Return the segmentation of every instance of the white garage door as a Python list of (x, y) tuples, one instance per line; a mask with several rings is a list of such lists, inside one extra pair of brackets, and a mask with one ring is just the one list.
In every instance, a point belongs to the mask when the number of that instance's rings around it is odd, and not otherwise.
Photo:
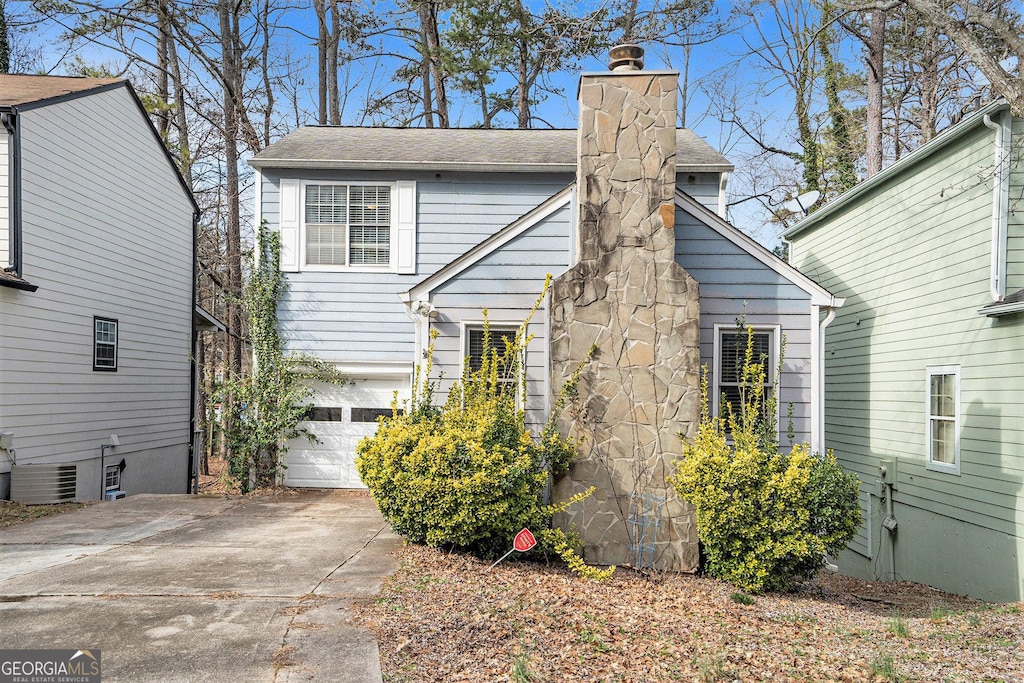
[(373, 435), (377, 428), (377, 416), (383, 413), (390, 414), (393, 395), (397, 389), (401, 400), (408, 396), (410, 383), (409, 377), (377, 377), (351, 377), (352, 383), (339, 387), (317, 383), (312, 401), (310, 420), (301, 424), (318, 437), (319, 443), (311, 443), (304, 437), (290, 440), (288, 451), (284, 457), (284, 484), (288, 486), (324, 488), (365, 488), (354, 466), (357, 445), (362, 438)]

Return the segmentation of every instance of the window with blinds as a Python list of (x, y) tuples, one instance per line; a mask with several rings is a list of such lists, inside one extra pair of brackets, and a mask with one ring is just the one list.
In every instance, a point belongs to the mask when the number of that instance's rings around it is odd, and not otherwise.
[[(516, 330), (512, 329), (501, 329), (489, 328), (489, 332), (486, 346), (484, 330), (482, 326), (467, 328), (466, 341), (467, 345), (466, 354), (470, 370), (479, 370), (482, 366), (484, 356), (492, 351), (496, 351), (500, 363), (508, 345), (515, 340)], [(505, 383), (511, 386), (515, 384), (515, 378), (512, 374), (512, 368), (508, 367), (507, 363), (498, 367), (498, 377), (500, 382)]]
[[(736, 329), (720, 330), (717, 388), (719, 404), (718, 415), (725, 415), (725, 403), (729, 404), (734, 413), (739, 413), (744, 398), (742, 374), (747, 344), (747, 333)], [(774, 333), (770, 331), (762, 331), (754, 330), (753, 335), (753, 348), (752, 361), (762, 364), (764, 371), (764, 397), (768, 398), (773, 390), (773, 377), (776, 370), (774, 354)], [(762, 401), (761, 409), (763, 414), (766, 407)]]
[(306, 263), (312, 265), (361, 266), (388, 266), (391, 260), (391, 185), (345, 185), (341, 184), (321, 185), (305, 185), (305, 203), (304, 207)]

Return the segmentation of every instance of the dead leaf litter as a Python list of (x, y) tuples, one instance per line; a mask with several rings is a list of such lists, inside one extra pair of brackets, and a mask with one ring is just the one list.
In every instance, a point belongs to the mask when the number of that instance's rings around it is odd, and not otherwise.
[(464, 555), (409, 544), (400, 553), (400, 569), (386, 581), (378, 596), (357, 605), (359, 620), (374, 632), (379, 642), (384, 679), (387, 683), (510, 681), (518, 682), (593, 681), (653, 682), (662, 681), (840, 681), (847, 682), (914, 681), (931, 682), (1024, 681), (1024, 603), (998, 605), (944, 593), (919, 584), (870, 582), (825, 573), (792, 593), (756, 596), (746, 605), (733, 587), (714, 579), (676, 574), (645, 574), (622, 568), (605, 584), (576, 578), (563, 568), (535, 562), (506, 562), (488, 573), (486, 562)]

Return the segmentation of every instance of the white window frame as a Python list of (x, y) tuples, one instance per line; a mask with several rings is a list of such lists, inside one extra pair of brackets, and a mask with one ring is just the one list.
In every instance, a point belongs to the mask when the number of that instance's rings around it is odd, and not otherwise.
[[(722, 333), (746, 335), (746, 328), (752, 328), (755, 334), (760, 333), (766, 333), (770, 335), (770, 347), (771, 351), (766, 370), (766, 387), (773, 388), (779, 359), (781, 352), (781, 325), (768, 325), (746, 324), (741, 331), (735, 323), (714, 323), (712, 383), (712, 415), (717, 416), (722, 416), (720, 411), (722, 364)], [(776, 434), (780, 433), (781, 427), (781, 410), (777, 408)], [(777, 402), (780, 397), (776, 396)]]
[(104, 489), (105, 493), (120, 490), (121, 480), (121, 473), (120, 466), (116, 464), (112, 465), (106, 465), (104, 475)]
[[(961, 430), (962, 422), (961, 399), (961, 365), (945, 365), (943, 366), (930, 366), (926, 368), (925, 389), (925, 425), (926, 469), (959, 476), (961, 472)], [(954, 379), (954, 413), (952, 417), (932, 414), (931, 387), (933, 376), (951, 375)], [(952, 464), (934, 459), (932, 436), (932, 425), (935, 420), (951, 421), (954, 426), (954, 456)]]
[[(93, 371), (116, 372), (118, 368), (119, 344), (119, 320), (100, 316), (93, 316), (92, 336), (93, 358)], [(113, 348), (113, 365), (99, 365), (97, 350), (101, 346), (108, 346)], [(112, 328), (114, 340), (111, 342), (104, 341), (100, 342), (97, 336), (99, 332), (99, 323), (112, 324)]]
[[(300, 193), (298, 206), (300, 233), (298, 255), (301, 270), (312, 272), (370, 272), (385, 273), (398, 271), (399, 247), (399, 223), (400, 199), (397, 183), (384, 181), (307, 180), (300, 183)], [(389, 259), (387, 264), (358, 264), (354, 265), (318, 264), (308, 264), (307, 259), (307, 226), (305, 210), (307, 186), (344, 186), (348, 187), (363, 186), (390, 187), (389, 228)], [(350, 234), (346, 230), (345, 247), (346, 261), (350, 258), (349, 249)]]
[[(465, 374), (466, 364), (469, 358), (469, 352), (470, 332), (482, 330), (484, 326), (484, 320), (461, 321), (460, 355), (460, 377)], [(516, 333), (523, 323), (512, 321), (488, 321), (487, 325), (491, 334), (511, 332)], [(526, 351), (524, 348), (520, 360), (521, 366), (525, 372), (526, 364)], [(521, 387), (517, 384), (515, 388), (517, 401), (521, 400)]]

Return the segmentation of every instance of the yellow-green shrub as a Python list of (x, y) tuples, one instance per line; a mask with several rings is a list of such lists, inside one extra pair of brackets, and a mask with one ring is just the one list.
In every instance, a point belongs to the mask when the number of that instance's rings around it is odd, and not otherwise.
[[(561, 437), (551, 421), (536, 439), (525, 426), (525, 415), (510, 385), (525, 391), (525, 372), (519, 363), (529, 339), (525, 322), (503, 352), (486, 353), (478, 370), (468, 368), (450, 390), (444, 406), (433, 404), (434, 386), (429, 359), (423, 378), (417, 377), (413, 400), (402, 411), (382, 420), (376, 435), (360, 442), (355, 466), (393, 530), (413, 541), (435, 546), (453, 546), (490, 556), (507, 551), (517, 531), (527, 526), (534, 531), (541, 548), (558, 554), (580, 573), (585, 566), (573, 552), (571, 540), (559, 530), (549, 529), (554, 508), (543, 501), (549, 478), (563, 475), (576, 451), (576, 443)], [(489, 343), (489, 330), (485, 322), (485, 349)], [(511, 385), (504, 380), (506, 375), (515, 380)], [(576, 385), (570, 381), (568, 392)]]
[[(707, 572), (752, 593), (788, 588), (797, 576), (811, 576), (824, 565), (824, 554), (837, 554), (853, 536), (860, 521), (857, 477), (842, 470), (831, 453), (822, 456), (810, 453), (807, 444), (794, 445), (788, 453), (779, 453), (775, 433), (777, 420), (773, 396), (763, 397), (764, 366), (752, 359), (752, 330), (748, 330), (748, 346), (743, 370), (744, 398), (737, 414), (728, 409), (724, 418), (709, 415), (706, 369), (702, 385), (702, 415), (695, 440), (684, 444), (683, 453), (670, 480), (680, 496), (695, 507), (698, 533), (707, 557)], [(768, 410), (760, 411), (761, 400), (768, 402)]]

